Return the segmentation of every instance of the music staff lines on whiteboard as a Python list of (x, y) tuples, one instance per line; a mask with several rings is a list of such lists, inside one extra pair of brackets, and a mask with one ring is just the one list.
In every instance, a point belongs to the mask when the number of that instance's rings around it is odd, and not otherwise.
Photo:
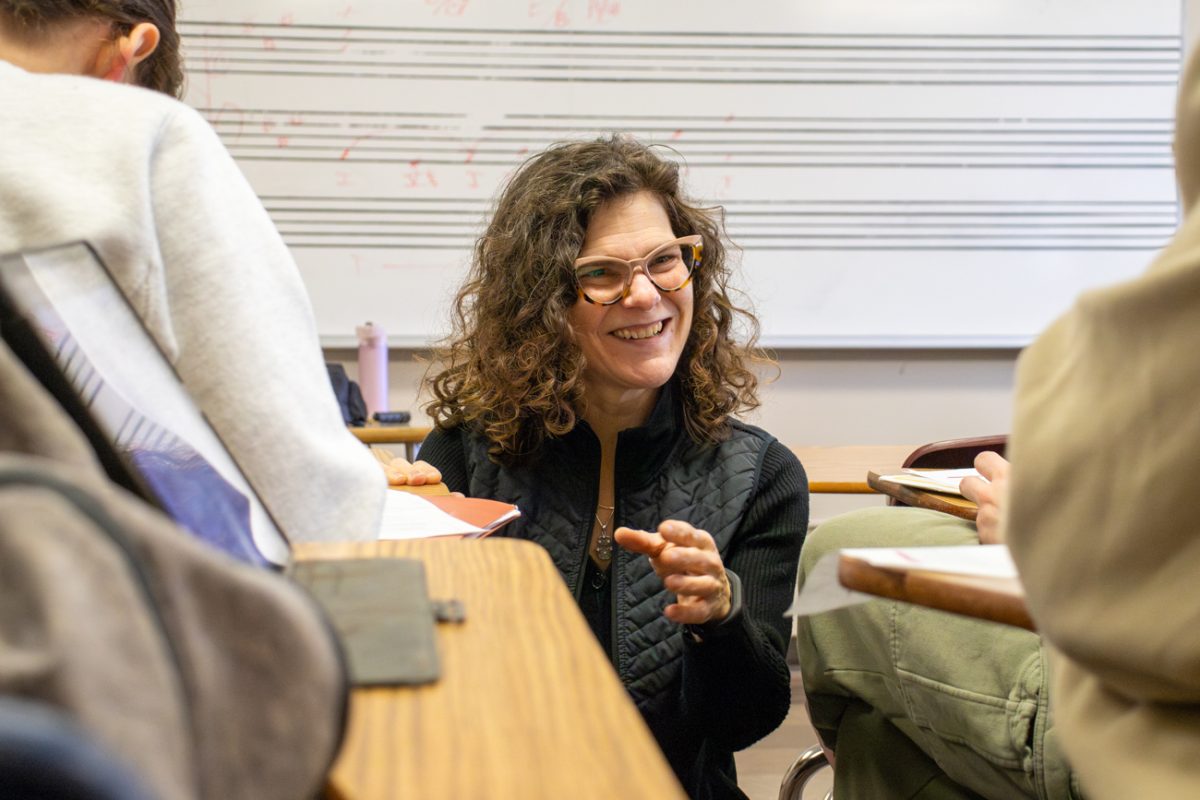
[(646, 116), (544, 115), (510, 114), (497, 123), (476, 125), (463, 117), (403, 114), (241, 109), (232, 114), (204, 108), (236, 157), (243, 160), (336, 161), (403, 164), (414, 162), (439, 165), (516, 166), (526, 155), (559, 140), (596, 135), (606, 129), (627, 131), (646, 140), (672, 144), (692, 167), (762, 166), (807, 167), (868, 166), (1090, 168), (1171, 168), (1171, 123), (1169, 119), (957, 117), (924, 119), (787, 117), (755, 118)]
[[(1154, 250), (1167, 240), (1177, 224), (1177, 208), (1173, 202), (1051, 201), (1013, 201), (809, 200), (748, 199), (726, 201), (731, 236), (746, 250), (892, 249), (897, 250), (978, 249), (1007, 250)], [(268, 198), (263, 202), (291, 248), (325, 248), (469, 251), (480, 231), (487, 203), (469, 197), (442, 201), (445, 208), (430, 210), (414, 204), (377, 199), (370, 203), (338, 197)]]
[(953, 85), (1174, 85), (1179, 69), (1179, 39), (1168, 36), (946, 36), (915, 34), (773, 34), (726, 32), (661, 32), (420, 28), (247, 24), (194, 21), (180, 25), (188, 42), (193, 72), (220, 75), (482, 81), (662, 83)]

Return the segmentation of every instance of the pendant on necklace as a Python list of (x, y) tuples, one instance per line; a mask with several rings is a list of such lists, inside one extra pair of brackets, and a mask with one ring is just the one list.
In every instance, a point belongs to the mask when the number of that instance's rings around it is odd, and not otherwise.
[(600, 530), (596, 545), (596, 552), (598, 559), (606, 563), (611, 561), (613, 552), (613, 538), (608, 528), (612, 524), (615, 513), (615, 509), (604, 506), (600, 506), (601, 509), (609, 510), (610, 512), (607, 522), (601, 520), (600, 515), (596, 513), (595, 518)]

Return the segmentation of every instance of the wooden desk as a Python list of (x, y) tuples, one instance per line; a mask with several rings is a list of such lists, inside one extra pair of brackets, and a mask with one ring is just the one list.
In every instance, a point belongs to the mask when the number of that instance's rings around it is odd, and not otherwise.
[(349, 430), (362, 442), (369, 445), (380, 444), (404, 444), (407, 459), (411, 462), (414, 456), (415, 446), (423, 442), (431, 431), (432, 427), (401, 425), (387, 425), (370, 424), (360, 427), (350, 427)]
[(868, 485), (867, 476), (870, 470), (891, 465), (898, 469), (905, 459), (916, 447), (911, 445), (890, 445), (886, 446), (841, 446), (831, 447), (815, 446), (795, 447), (791, 448), (803, 465), (807, 474), (810, 493), (857, 494), (868, 494), (876, 491)]
[(875, 595), (987, 620), (1035, 630), (1035, 626), (1027, 610), (1024, 591), (1019, 580), (955, 575), (935, 572), (878, 567), (844, 554), (839, 559), (838, 572), (839, 582), (845, 587)]
[(421, 687), (357, 689), (353, 694), (346, 742), (332, 773), (332, 785), (349, 800), (388, 798), (523, 800), (541, 798), (684, 798), (680, 787), (545, 551), (531, 543), (513, 539), (437, 540), (307, 544), (295, 547), (296, 558), (387, 556), (419, 558), (425, 563), (431, 597), (463, 600), (467, 622), (437, 627), (442, 677), (436, 684)]

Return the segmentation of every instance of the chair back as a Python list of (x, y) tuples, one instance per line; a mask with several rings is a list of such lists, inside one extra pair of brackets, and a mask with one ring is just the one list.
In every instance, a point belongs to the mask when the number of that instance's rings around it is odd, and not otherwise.
[(905, 468), (936, 469), (947, 469), (968, 467), (972, 465), (976, 456), (983, 452), (993, 451), (1004, 457), (1008, 438), (1006, 434), (954, 439), (933, 442), (922, 446), (911, 452), (902, 465)]

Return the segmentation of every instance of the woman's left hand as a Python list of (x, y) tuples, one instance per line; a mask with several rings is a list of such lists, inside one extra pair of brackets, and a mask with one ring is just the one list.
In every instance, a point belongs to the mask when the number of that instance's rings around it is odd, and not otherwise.
[(405, 459), (397, 457), (382, 465), (390, 486), (415, 486), (430, 485), (439, 483), (442, 477), (440, 471), (426, 462), (420, 460), (410, 463)]
[(696, 625), (723, 620), (730, 612), (730, 587), (720, 555), (710, 534), (679, 520), (668, 520), (661, 523), (654, 533), (622, 527), (613, 532), (615, 541), (625, 549), (647, 555), (656, 574), (661, 578), (666, 589), (676, 594), (676, 602), (667, 606), (664, 612), (669, 619), (680, 624)]

